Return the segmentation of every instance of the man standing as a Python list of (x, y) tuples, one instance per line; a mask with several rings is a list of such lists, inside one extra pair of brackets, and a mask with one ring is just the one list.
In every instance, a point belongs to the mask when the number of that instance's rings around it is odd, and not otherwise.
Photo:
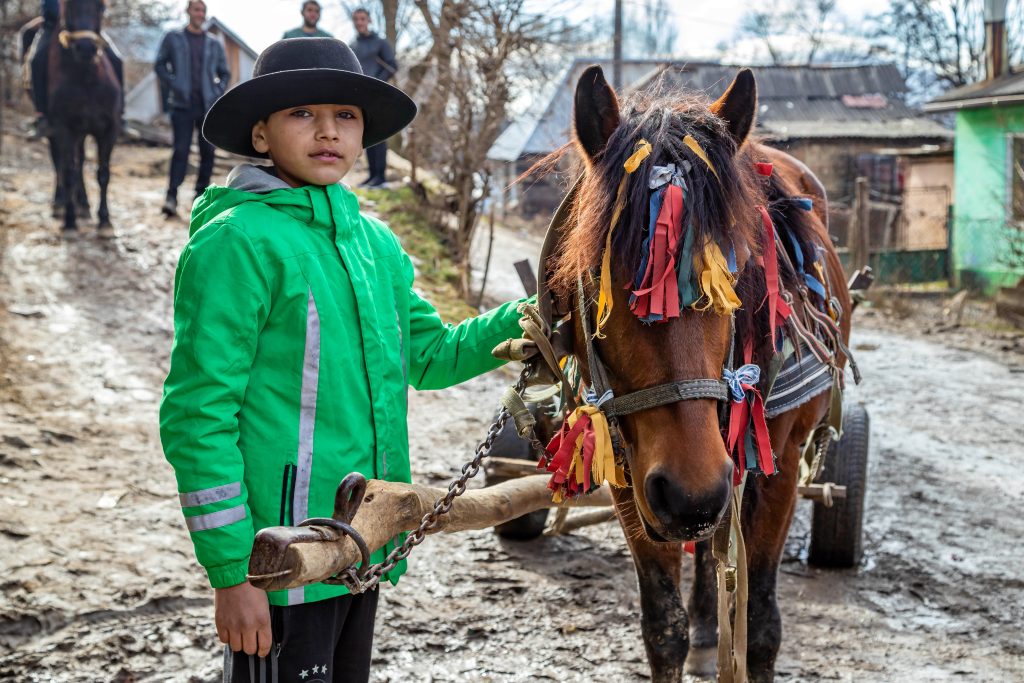
[[(186, 9), (189, 23), (186, 27), (168, 32), (161, 43), (155, 65), (155, 71), (168, 97), (165, 107), (169, 108), (173, 134), (173, 149), (168, 190), (162, 212), (167, 216), (177, 215), (177, 190), (185, 178), (193, 132), (200, 132), (205, 113), (227, 88), (231, 76), (222, 45), (204, 31), (207, 9), (204, 0), (189, 0)], [(199, 197), (210, 183), (214, 160), (214, 147), (198, 134), (200, 161), (194, 194)]]
[(283, 39), (309, 37), (333, 37), (331, 34), (318, 28), (318, 24), (321, 14), (321, 5), (315, 0), (307, 0), (302, 3), (301, 12), (303, 19), (303, 26), (287, 31), (283, 34)]
[[(359, 61), (364, 74), (385, 81), (391, 80), (397, 70), (397, 64), (392, 46), (385, 39), (369, 29), (370, 16), (366, 8), (357, 8), (351, 16), (357, 33), (356, 40), (351, 46)], [(385, 183), (387, 142), (383, 141), (366, 149), (369, 172), (369, 177), (359, 186), (364, 187), (380, 187)]]

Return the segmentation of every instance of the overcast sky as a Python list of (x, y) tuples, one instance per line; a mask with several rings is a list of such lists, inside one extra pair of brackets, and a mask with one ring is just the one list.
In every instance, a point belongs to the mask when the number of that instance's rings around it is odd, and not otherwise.
[[(677, 52), (679, 56), (694, 57), (706, 57), (714, 55), (719, 44), (730, 40), (734, 34), (736, 22), (746, 9), (758, 6), (756, 0), (671, 0), (668, 5), (673, 6), (678, 35)], [(210, 14), (219, 18), (258, 51), (278, 39), (285, 30), (299, 25), (301, 0), (207, 0)], [(355, 36), (350, 21), (343, 13), (339, 1), (321, 0), (324, 9), (321, 26), (343, 40), (350, 40)], [(837, 0), (837, 10), (856, 24), (864, 15), (879, 13), (888, 6), (888, 0)], [(587, 9), (577, 9), (571, 13), (574, 20), (585, 20), (588, 15), (604, 14), (610, 18), (613, 6), (613, 0), (582, 0), (576, 5)], [(642, 6), (650, 0), (624, 0), (627, 8)], [(558, 5), (558, 0), (535, 0), (539, 6)]]

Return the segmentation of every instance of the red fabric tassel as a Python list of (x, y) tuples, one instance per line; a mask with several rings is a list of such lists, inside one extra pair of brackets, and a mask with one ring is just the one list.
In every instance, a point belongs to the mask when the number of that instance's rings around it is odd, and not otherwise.
[(654, 237), (650, 240), (647, 266), (640, 288), (632, 293), (636, 297), (631, 308), (639, 318), (656, 317), (660, 323), (680, 316), (679, 291), (676, 270), (676, 255), (682, 231), (683, 205), (683, 193), (680, 187), (670, 184), (666, 188), (656, 223)]
[(783, 326), (792, 313), (790, 305), (781, 297), (779, 269), (774, 225), (768, 212), (764, 206), (758, 206), (762, 218), (764, 237), (764, 246), (763, 261), (767, 290), (767, 301), (769, 308), (770, 332), (773, 348), (777, 338), (777, 330)]
[[(740, 384), (746, 395), (743, 401), (730, 401), (730, 410), (726, 443), (727, 449), (734, 461), (734, 485), (739, 485), (746, 470), (746, 434), (752, 429), (757, 450), (758, 467), (764, 475), (771, 475), (777, 472), (767, 424), (764, 402), (757, 385)], [(752, 362), (753, 342), (749, 339), (744, 344), (744, 361), (747, 365)]]
[(756, 163), (754, 164), (756, 172), (760, 175), (767, 177), (772, 175), (773, 169), (773, 163)]
[(689, 542), (684, 542), (683, 546), (683, 550), (691, 555), (695, 555), (696, 546), (696, 542), (688, 541)]

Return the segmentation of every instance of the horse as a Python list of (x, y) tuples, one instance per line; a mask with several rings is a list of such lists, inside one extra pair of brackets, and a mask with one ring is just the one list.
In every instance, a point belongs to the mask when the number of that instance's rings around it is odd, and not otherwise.
[(56, 173), (55, 210), (59, 211), (58, 201), (63, 200), (63, 232), (68, 235), (76, 230), (79, 211), (89, 216), (88, 204), (75, 206), (85, 200), (83, 174), (85, 137), (92, 136), (97, 144), (97, 180), (100, 191), (97, 228), (101, 236), (112, 236), (107, 197), (110, 174), (110, 159), (121, 127), (122, 113), (121, 86), (114, 70), (103, 49), (104, 41), (100, 34), (106, 4), (105, 0), (63, 0), (60, 23), (56, 39), (50, 41), (48, 57), (49, 109), (47, 113), (53, 130), (48, 139)]
[[(852, 306), (840, 263), (827, 232), (827, 198), (822, 184), (804, 164), (751, 138), (758, 104), (753, 72), (742, 69), (718, 101), (696, 94), (633, 95), (622, 107), (599, 66), (592, 66), (578, 80), (574, 104), (574, 143), (582, 159), (579, 179), (556, 214), (542, 260), (541, 305), (565, 317), (565, 338), (592, 425), (603, 415), (615, 455), (613, 499), (634, 560), (641, 600), (641, 630), (654, 682), (680, 681), (684, 673), (708, 676), (726, 670), (716, 653), (720, 614), (712, 538), (736, 509), (745, 545), (739, 548), (749, 576), (745, 651), (735, 653), (742, 673), (757, 682), (772, 681), (782, 633), (776, 590), (778, 568), (797, 499), (799, 461), (806, 441), (825, 445), (835, 392), (824, 390), (793, 407), (760, 418), (767, 430), (755, 430), (757, 404), (766, 394), (780, 346), (826, 353), (832, 389), (841, 386), (847, 360)], [(661, 212), (668, 203), (669, 180), (678, 188), (674, 220), (683, 230), (673, 238), (664, 229), (650, 189), (661, 182)], [(680, 588), (683, 552), (687, 541), (695, 545), (693, 590), (685, 607)], [(819, 298), (802, 268), (813, 263), (811, 278), (828, 294)], [(668, 249), (659, 257), (654, 246), (668, 234)], [(664, 274), (659, 282), (650, 265), (659, 259)], [(577, 448), (591, 437), (570, 431)], [(562, 464), (558, 486), (572, 486)], [(743, 419), (743, 429), (732, 431), (729, 425)], [(751, 437), (742, 446), (748, 418)], [(549, 455), (563, 447), (553, 442)]]

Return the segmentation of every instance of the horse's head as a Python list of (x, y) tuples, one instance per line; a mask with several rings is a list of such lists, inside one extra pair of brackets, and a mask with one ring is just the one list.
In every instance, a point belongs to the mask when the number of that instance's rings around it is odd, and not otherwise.
[(62, 44), (79, 61), (89, 61), (96, 58), (102, 42), (100, 34), (107, 0), (65, 0), (62, 4), (62, 26), (59, 38)]
[[(744, 144), (752, 127), (756, 109), (756, 87), (750, 70), (741, 71), (726, 93), (716, 102), (692, 96), (635, 97), (621, 108), (599, 67), (590, 67), (579, 81), (575, 97), (575, 136), (586, 165), (569, 224), (553, 266), (551, 281), (554, 291), (574, 301), (572, 310), (578, 313), (578, 291), (590, 302), (604, 285), (612, 307), (593, 342), (596, 356), (607, 368), (608, 382), (617, 396), (684, 380), (721, 378), (737, 329), (750, 329), (756, 278), (743, 276), (757, 254), (757, 205), (764, 202), (749, 146)], [(675, 541), (707, 538), (719, 522), (729, 503), (733, 467), (720, 430), (720, 403), (709, 397), (644, 408), (619, 417), (636, 504), (645, 530), (655, 540)], [(699, 302), (680, 300), (680, 315), (665, 322), (642, 321), (631, 307), (631, 295), (650, 282), (654, 248), (646, 241), (654, 232), (655, 204), (652, 200), (654, 168), (674, 165), (674, 183), (681, 188), (674, 220), (682, 225), (674, 257), (698, 282), (710, 259), (739, 274), (734, 290), (745, 305), (735, 312), (708, 297)], [(575, 314), (575, 345), (583, 379), (590, 383), (593, 370), (583, 349), (598, 318), (591, 305), (588, 325)], [(649, 152), (638, 166), (634, 165), (640, 148)]]

